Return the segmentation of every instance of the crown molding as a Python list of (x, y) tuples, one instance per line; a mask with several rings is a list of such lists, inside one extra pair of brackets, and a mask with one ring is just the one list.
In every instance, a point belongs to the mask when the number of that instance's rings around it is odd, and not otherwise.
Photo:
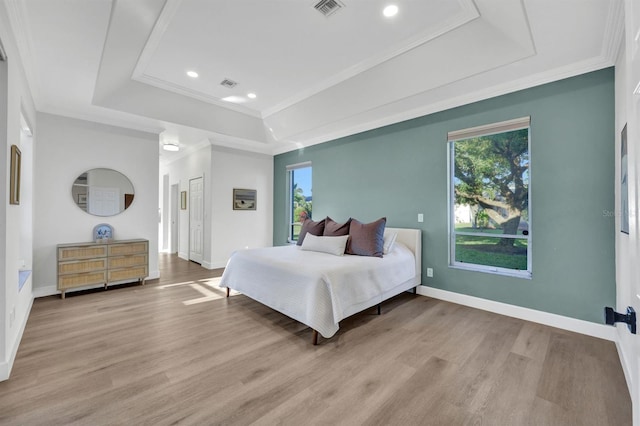
[(182, 95), (222, 107), (231, 110), (251, 116), (262, 119), (262, 116), (259, 112), (241, 105), (230, 102), (226, 102), (214, 97), (198, 91), (192, 90), (183, 86), (152, 76), (145, 74), (141, 74), (139, 75), (132, 75), (133, 80)]
[[(333, 140), (435, 113), (514, 92), (530, 88), (609, 67), (613, 65), (609, 58), (598, 57), (539, 73), (519, 79), (506, 82), (459, 96), (450, 98), (443, 101), (430, 103), (426, 102), (420, 108), (403, 109), (402, 105), (408, 98), (394, 102), (394, 109), (399, 111), (394, 114), (385, 113), (383, 117), (370, 119), (355, 125), (339, 128), (325, 132), (320, 136), (297, 139), (293, 137), (286, 141), (279, 141), (273, 144), (273, 154), (276, 155)], [(422, 96), (428, 100), (428, 92), (425, 92), (414, 96)], [(375, 114), (377, 110), (371, 110), (368, 114)]]
[[(79, 112), (75, 110), (70, 110), (49, 105), (45, 105), (37, 111), (41, 113), (60, 116), (62, 117), (84, 121), (115, 127), (137, 131), (146, 133), (158, 135), (166, 130), (161, 125), (149, 124), (143, 124), (138, 120), (131, 120), (115, 117), (110, 114), (105, 115), (96, 113)], [(141, 117), (136, 116), (137, 119)]]
[(164, 34), (167, 30), (171, 21), (174, 17), (183, 0), (167, 0), (161, 11), (154, 25), (145, 45), (140, 54), (132, 75), (132, 79), (136, 76), (143, 75), (144, 71), (151, 60), (161, 41)]

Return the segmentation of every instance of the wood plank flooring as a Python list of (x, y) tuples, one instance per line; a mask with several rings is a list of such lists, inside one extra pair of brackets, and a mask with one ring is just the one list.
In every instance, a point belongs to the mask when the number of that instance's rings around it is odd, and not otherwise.
[(148, 281), (145, 286), (134, 285), (78, 294), (69, 292), (66, 301), (54, 296), (35, 300), (10, 379), (0, 383), (0, 424), (23, 425), (274, 425), (360, 425), (631, 425), (631, 403), (614, 343), (407, 293), (382, 304), (382, 315), (376, 316), (374, 308), (343, 321), (337, 335), (312, 347), (310, 329), (239, 294), (226, 299), (216, 284), (222, 270), (211, 271), (173, 256), (160, 255), (161, 279)]

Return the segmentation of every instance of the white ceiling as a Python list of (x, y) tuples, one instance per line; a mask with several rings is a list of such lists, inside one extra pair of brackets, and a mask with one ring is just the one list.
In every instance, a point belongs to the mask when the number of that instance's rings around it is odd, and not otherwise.
[[(540, 84), (613, 65), (623, 26), (620, 0), (341, 0), (345, 7), (327, 18), (315, 10), (311, 0), (4, 0), (38, 110), (160, 133), (162, 141), (177, 141), (182, 147), (180, 154), (161, 152), (161, 161), (170, 161), (207, 143), (271, 154), (282, 152)], [(382, 8), (391, 2), (400, 8), (397, 17), (384, 18)], [(233, 89), (219, 85), (224, 78), (239, 82)], [(187, 77), (187, 70), (198, 71), (199, 78)], [(236, 103), (223, 99), (234, 95)], [(248, 100), (249, 91), (258, 96)]]

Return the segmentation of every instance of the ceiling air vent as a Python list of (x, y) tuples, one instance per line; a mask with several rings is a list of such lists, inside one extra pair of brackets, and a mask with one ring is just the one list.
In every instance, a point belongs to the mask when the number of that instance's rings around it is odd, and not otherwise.
[(221, 85), (228, 88), (234, 88), (238, 83), (232, 80), (226, 78), (219, 84)]
[(337, 0), (321, 0), (313, 6), (314, 8), (327, 17), (333, 14), (343, 7), (345, 7), (343, 3), (342, 3)]

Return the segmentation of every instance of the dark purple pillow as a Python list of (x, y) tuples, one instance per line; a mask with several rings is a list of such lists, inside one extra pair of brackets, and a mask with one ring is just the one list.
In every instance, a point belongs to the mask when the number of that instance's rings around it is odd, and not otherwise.
[(378, 257), (383, 257), (384, 233), (386, 222), (386, 216), (371, 223), (364, 224), (355, 219), (351, 220), (349, 233), (350, 237), (347, 246), (346, 253), (354, 255)]
[(352, 219), (350, 218), (344, 223), (338, 223), (327, 216), (326, 219), (323, 236), (340, 236), (349, 235), (350, 225)]
[(297, 242), (297, 246), (301, 246), (305, 237), (308, 232), (316, 236), (322, 236), (325, 228), (325, 219), (321, 220), (322, 221), (315, 222), (310, 219), (306, 219), (303, 223), (300, 232)]

